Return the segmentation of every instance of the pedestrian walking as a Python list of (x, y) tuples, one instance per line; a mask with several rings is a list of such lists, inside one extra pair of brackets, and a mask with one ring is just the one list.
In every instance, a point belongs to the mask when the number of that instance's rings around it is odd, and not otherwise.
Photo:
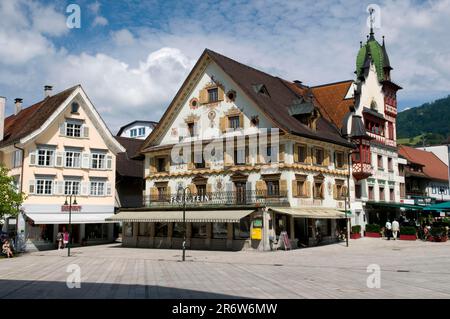
[(396, 240), (400, 230), (400, 226), (398, 221), (396, 220), (395, 219), (392, 223), (392, 232), (394, 240)]
[(390, 240), (392, 229), (392, 225), (390, 221), (388, 219), (385, 225), (386, 232), (386, 236), (389, 241)]
[(66, 231), (68, 230), (64, 230), (63, 236), (63, 240), (64, 248), (68, 245), (69, 241), (69, 233)]
[(63, 234), (62, 232), (58, 232), (58, 233), (56, 237), (58, 244), (58, 250), (61, 250), (63, 247)]

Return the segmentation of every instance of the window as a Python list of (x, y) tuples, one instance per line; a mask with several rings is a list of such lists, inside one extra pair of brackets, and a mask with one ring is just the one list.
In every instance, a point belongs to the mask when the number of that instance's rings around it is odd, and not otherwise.
[(149, 234), (149, 223), (141, 222), (142, 223), (138, 223), (138, 235), (141, 236), (148, 236)]
[(157, 171), (160, 172), (165, 172), (166, 170), (166, 162), (165, 158), (157, 158)]
[(193, 137), (196, 136), (195, 123), (193, 122), (189, 122), (191, 123), (187, 123), (188, 128), (189, 136)]
[(191, 224), (192, 226), (192, 238), (206, 238), (207, 236), (207, 227), (206, 223), (195, 223), (195, 222)]
[(14, 168), (23, 166), (22, 165), (22, 151), (20, 150), (15, 150), (13, 154), (13, 160), (12, 167)]
[(65, 167), (72, 168), (80, 168), (81, 162), (81, 152), (67, 151), (65, 153)]
[(335, 155), (335, 164), (337, 168), (343, 168), (344, 166), (344, 153), (340, 152), (336, 152)]
[(136, 137), (137, 135), (137, 129), (131, 129), (130, 132), (130, 137)]
[(196, 185), (197, 193), (198, 196), (202, 196), (206, 195), (206, 184), (198, 184), (200, 185)]
[(323, 182), (315, 182), (314, 185), (314, 198), (318, 199), (322, 199), (324, 198), (323, 189)]
[(270, 196), (278, 196), (279, 194), (279, 181), (266, 181), (267, 187), (267, 195)]
[(92, 153), (92, 157), (91, 166), (92, 169), (104, 169), (105, 167), (105, 154), (96, 153)]
[(228, 117), (229, 124), (229, 128), (234, 129), (236, 129), (240, 128), (240, 120), (239, 116), (230, 116), (232, 117)]
[(51, 180), (42, 180), (42, 179), (36, 181), (36, 194), (45, 195), (51, 195), (52, 193), (53, 181)]
[(45, 149), (41, 149), (39, 150), (38, 151), (38, 165), (41, 166), (53, 166), (53, 162), (54, 152), (53, 150)]
[(395, 201), (395, 195), (394, 188), (390, 188), (389, 191), (390, 202), (391, 201)]
[(368, 189), (369, 195), (368, 193), (369, 197), (369, 200), (374, 200), (374, 188), (373, 186), (369, 186)]
[(165, 186), (159, 186), (157, 187), (158, 193), (158, 200), (163, 201), (164, 201), (166, 197), (167, 187)]
[(336, 199), (341, 200), (339, 199), (344, 199), (346, 196), (346, 194), (344, 194), (344, 189), (343, 184), (336, 184)]
[(296, 182), (297, 192), (297, 196), (307, 196), (306, 189), (306, 182), (305, 180), (301, 180)]
[(145, 127), (140, 127), (138, 130), (138, 135), (141, 136), (145, 136)]
[(73, 113), (77, 114), (79, 109), (79, 104), (75, 102), (74, 101), (71, 105), (71, 113)]
[(155, 237), (167, 237), (168, 233), (168, 223), (157, 222), (156, 224), (155, 222)]
[(305, 163), (307, 158), (307, 146), (305, 145), (302, 145), (298, 146), (298, 161), (301, 163)]
[(360, 184), (356, 184), (355, 187), (355, 198), (357, 199), (361, 199), (362, 195), (362, 185)]
[(211, 88), (213, 89), (208, 89), (208, 99), (209, 103), (216, 102), (218, 101), (218, 88)]
[(77, 123), (66, 123), (66, 136), (71, 137), (81, 137), (81, 129), (82, 125)]
[(379, 200), (381, 201), (385, 201), (385, 188), (383, 187), (379, 187)]
[(378, 159), (378, 163), (377, 161), (378, 168), (379, 170), (383, 170), (384, 169), (383, 166), (383, 157), (380, 155), (378, 155), (377, 157)]
[(105, 182), (101, 181), (91, 181), (90, 184), (90, 195), (93, 196), (104, 196), (105, 194)]
[(324, 150), (320, 148), (316, 148), (315, 151), (316, 164), (319, 165), (323, 165), (324, 159)]
[(75, 195), (79, 195), (80, 193), (80, 181), (71, 181), (67, 180), (63, 183), (65, 184), (64, 193), (66, 195), (71, 195), (71, 194)]
[(213, 233), (212, 234), (212, 238), (217, 239), (227, 239), (228, 230), (227, 229), (227, 223), (213, 223), (212, 226)]
[(393, 162), (392, 158), (388, 158), (388, 169), (391, 173), (393, 170)]
[(234, 239), (246, 239), (250, 237), (250, 218), (251, 217), (247, 216), (243, 218), (242, 218), (239, 223), (233, 223), (234, 229)]
[(241, 147), (237, 148), (234, 148), (234, 164), (237, 165), (241, 165), (245, 164), (246, 160), (245, 153), (245, 149)]
[(173, 238), (183, 238), (184, 232), (184, 228), (183, 223), (182, 223), (177, 222), (173, 224), (173, 228), (172, 235)]

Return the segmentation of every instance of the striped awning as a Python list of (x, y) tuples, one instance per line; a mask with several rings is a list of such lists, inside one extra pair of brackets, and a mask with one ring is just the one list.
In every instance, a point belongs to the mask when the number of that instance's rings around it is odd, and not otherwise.
[[(107, 219), (108, 221), (137, 222), (183, 222), (183, 211), (123, 211)], [(186, 211), (185, 216), (186, 222), (224, 222), (237, 223), (244, 217), (252, 213), (254, 210), (206, 210), (204, 211)]]
[(323, 219), (336, 219), (345, 218), (345, 212), (330, 208), (316, 207), (292, 208), (280, 208), (270, 208), (270, 210), (279, 213), (292, 215), (294, 217), (308, 218)]
[[(41, 224), (69, 224), (69, 213), (26, 213), (26, 216), (32, 220), (36, 225)], [(107, 218), (114, 215), (111, 213), (72, 213), (70, 217), (71, 224), (83, 224), (106, 223), (110, 223), (113, 221), (106, 221)]]

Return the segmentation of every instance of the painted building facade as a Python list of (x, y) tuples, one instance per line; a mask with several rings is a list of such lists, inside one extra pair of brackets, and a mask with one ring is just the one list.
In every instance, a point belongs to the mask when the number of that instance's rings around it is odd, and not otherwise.
[(116, 153), (126, 151), (112, 136), (80, 85), (51, 96), (51, 88), (47, 86), (45, 99), (27, 108), (22, 109), (20, 101), (16, 101), (16, 113), (4, 119), (3, 139), (0, 143), (0, 162), (10, 169), (10, 174), (15, 177), (17, 188), (26, 194), (26, 199), (21, 208), (21, 212), (17, 220), (17, 231), (26, 241), (28, 249), (42, 249), (55, 247), (56, 236), (59, 231), (68, 230), (69, 216), (69, 207), (64, 204), (70, 194), (75, 195), (77, 204), (72, 205), (71, 219), (73, 226), (73, 244), (85, 242), (105, 242), (113, 240), (113, 224), (104, 219), (114, 214), (115, 180), (115, 167)]

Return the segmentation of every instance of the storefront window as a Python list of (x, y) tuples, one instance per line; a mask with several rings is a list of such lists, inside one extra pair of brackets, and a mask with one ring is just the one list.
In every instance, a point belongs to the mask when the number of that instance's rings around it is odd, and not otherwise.
[(195, 238), (206, 238), (207, 236), (207, 232), (206, 227), (207, 229), (206, 223), (192, 223), (192, 237)]
[(146, 223), (142, 222), (138, 224), (139, 230), (139, 236), (149, 236), (149, 223)]
[(321, 233), (322, 236), (331, 236), (331, 220), (329, 219), (317, 219), (316, 222), (316, 227), (317, 231)]
[(85, 227), (85, 238), (86, 236), (87, 240), (100, 239), (107, 239), (108, 235), (108, 224), (86, 224)]
[(174, 223), (173, 228), (173, 233), (172, 237), (177, 238), (183, 238), (184, 232), (184, 228), (183, 223)]
[(227, 223), (213, 223), (213, 238), (218, 239), (226, 239), (227, 237)]
[(127, 222), (123, 224), (123, 228), (124, 236), (127, 237), (132, 237), (132, 223)]
[(155, 237), (167, 237), (168, 233), (168, 223), (155, 223)]
[(34, 225), (28, 227), (28, 237), (30, 240), (37, 241), (52, 242), (53, 240), (53, 225)]
[(234, 231), (234, 239), (248, 239), (250, 236), (250, 217), (248, 216), (243, 218), (242, 218), (239, 223), (233, 223)]

